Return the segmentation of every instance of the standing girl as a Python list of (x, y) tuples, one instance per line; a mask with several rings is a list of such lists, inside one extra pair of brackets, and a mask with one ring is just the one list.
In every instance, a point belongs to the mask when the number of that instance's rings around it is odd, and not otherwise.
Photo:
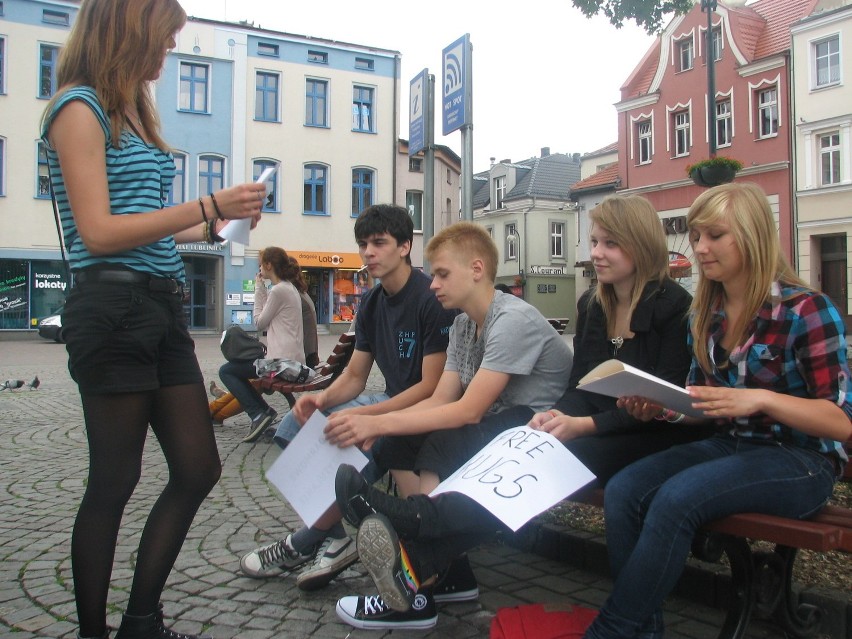
[[(766, 195), (753, 183), (732, 183), (707, 190), (692, 204), (687, 219), (691, 243), (700, 271), (691, 317), (692, 362), (688, 389), (698, 409), (725, 431), (707, 440), (677, 446), (634, 463), (615, 476), (607, 486), (605, 502), (607, 546), (615, 581), (612, 593), (585, 635), (588, 639), (663, 638), (662, 603), (682, 573), (694, 535), (703, 524), (738, 512), (755, 512), (797, 519), (806, 518), (824, 506), (847, 459), (841, 443), (852, 435), (852, 406), (848, 403), (849, 376), (843, 320), (829, 298), (803, 284), (781, 254), (774, 220)], [(638, 419), (662, 418), (686, 426), (695, 421), (639, 398), (619, 400)]]
[(130, 596), (116, 639), (193, 638), (164, 628), (160, 596), (198, 507), (219, 478), (221, 468), (193, 343), (188, 333), (182, 303), (185, 274), (175, 242), (214, 241), (228, 219), (259, 218), (265, 187), (246, 183), (190, 202), (163, 209), (176, 170), (160, 131), (150, 88), (187, 17), (176, 0), (84, 0), (60, 58), (58, 73), (59, 90), (46, 108), (41, 130), (75, 284), (66, 303), (63, 322), (69, 356), (69, 369), (80, 390), (89, 447), (89, 474), (72, 535), (72, 570), (81, 638), (107, 638), (106, 606), (118, 532), (124, 508), (140, 477), (143, 450), (150, 424), (169, 466), (169, 480), (150, 513), (140, 538)]

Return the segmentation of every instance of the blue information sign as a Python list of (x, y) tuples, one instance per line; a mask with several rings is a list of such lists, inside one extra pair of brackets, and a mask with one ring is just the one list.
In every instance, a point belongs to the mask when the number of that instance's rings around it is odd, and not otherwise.
[(409, 156), (413, 156), (425, 148), (426, 144), (425, 135), (425, 102), (427, 91), (427, 85), (428, 69), (424, 69), (410, 81), (409, 127), (409, 146), (408, 150)]
[(469, 34), (466, 34), (443, 50), (442, 99), (442, 111), (443, 135), (446, 135), (464, 126), (471, 124), (470, 109), (471, 52)]

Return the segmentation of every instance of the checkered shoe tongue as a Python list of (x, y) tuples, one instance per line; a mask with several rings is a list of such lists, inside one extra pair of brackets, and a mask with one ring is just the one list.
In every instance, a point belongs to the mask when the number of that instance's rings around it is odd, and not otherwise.
[(380, 595), (373, 596), (364, 596), (364, 615), (379, 615), (393, 610), (385, 603)]

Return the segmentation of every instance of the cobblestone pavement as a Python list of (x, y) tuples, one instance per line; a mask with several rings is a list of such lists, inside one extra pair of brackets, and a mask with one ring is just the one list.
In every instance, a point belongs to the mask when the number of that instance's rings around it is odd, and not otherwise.
[[(242, 414), (216, 429), (223, 469), (222, 478), (200, 510), (164, 592), (165, 611), (177, 630), (196, 632), (202, 627), (217, 639), (398, 637), (486, 637), (493, 612), (502, 605), (567, 600), (600, 606), (611, 586), (606, 578), (493, 543), (471, 553), (482, 592), (479, 601), (441, 606), (437, 628), (430, 632), (354, 630), (337, 619), (334, 602), (342, 595), (373, 592), (369, 577), (358, 563), (321, 592), (299, 592), (292, 577), (253, 581), (238, 574), (239, 556), (300, 526), (298, 517), (263, 476), (279, 452), (268, 436), (251, 445), (240, 442), (250, 421)], [(0, 336), (0, 381), (19, 378), (29, 381), (37, 373), (42, 382), (39, 390), (0, 391), (0, 550), (0, 636), (21, 639), (32, 637), (72, 638), (76, 629), (70, 562), (70, 530), (82, 489), (87, 453), (79, 398), (65, 366), (65, 347), (39, 339), (5, 340)], [(154, 499), (164, 485), (167, 469), (154, 437), (146, 447), (142, 479), (125, 513), (118, 544), (110, 597), (109, 623), (116, 628), (127, 600), (138, 536)], [(668, 638), (707, 638), (716, 636), (722, 617), (720, 612), (675, 598), (667, 603)], [(207, 381), (214, 378), (221, 360), (216, 336), (198, 336), (197, 350)], [(320, 336), (320, 356), (329, 352), (337, 337)], [(284, 398), (276, 396), (270, 401), (281, 415), (287, 410)], [(749, 637), (780, 636), (757, 625)], [(382, 389), (382, 379), (374, 373), (368, 387)]]

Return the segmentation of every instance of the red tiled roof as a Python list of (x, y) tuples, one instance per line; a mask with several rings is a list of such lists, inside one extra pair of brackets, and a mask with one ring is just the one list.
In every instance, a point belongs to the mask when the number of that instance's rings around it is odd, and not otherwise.
[(749, 7), (731, 7), (728, 16), (737, 46), (748, 61), (755, 59), (755, 50), (766, 25), (766, 19)]
[(766, 27), (758, 42), (755, 52), (755, 60), (780, 53), (789, 49), (791, 45), (790, 27), (794, 23), (812, 13), (818, 0), (759, 0), (749, 7), (766, 19)]
[(618, 163), (614, 163), (608, 167), (601, 170), (584, 179), (577, 182), (572, 185), (570, 191), (574, 192), (585, 189), (608, 185), (616, 186), (620, 183), (620, 179), (618, 167)]

